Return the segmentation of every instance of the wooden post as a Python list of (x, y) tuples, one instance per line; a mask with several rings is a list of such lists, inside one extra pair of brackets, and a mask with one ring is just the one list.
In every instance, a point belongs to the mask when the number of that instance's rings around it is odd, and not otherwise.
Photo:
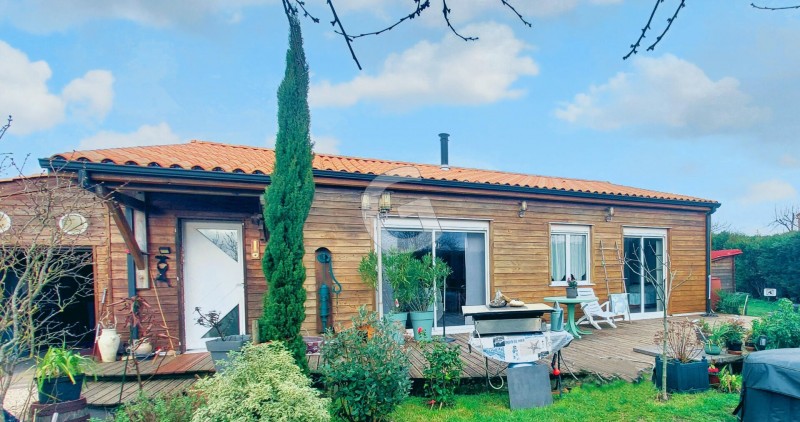
[(259, 320), (255, 319), (251, 321), (251, 334), (252, 344), (256, 345), (260, 344), (259, 327), (258, 321)]

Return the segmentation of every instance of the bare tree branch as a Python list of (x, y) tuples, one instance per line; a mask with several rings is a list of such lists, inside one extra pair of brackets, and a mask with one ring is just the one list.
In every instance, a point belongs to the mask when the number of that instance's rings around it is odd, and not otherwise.
[[(375, 31), (352, 36), (351, 35), (351, 39), (355, 39), (367, 36), (374, 35), (379, 35), (390, 30), (394, 28), (403, 22), (409, 20), (419, 17), (424, 10), (430, 7), (430, 0), (426, 0), (423, 2), (419, 0), (414, 0), (416, 4), (415, 10), (407, 15), (401, 18), (396, 22), (391, 25), (380, 30)], [(342, 35), (342, 33), (338, 31), (335, 31), (337, 34)]]
[(359, 70), (363, 70), (354, 51), (352, 47), (352, 43), (353, 39), (347, 35), (346, 31), (341, 20), (338, 16), (336, 11), (332, 0), (326, 0), (329, 7), (333, 16), (333, 21), (331, 21), (331, 25), (334, 26), (338, 24), (341, 34), (345, 40), (348, 48), (351, 54), (352, 58), (355, 62)]
[(774, 215), (774, 219), (769, 224), (770, 227), (784, 230), (787, 232), (800, 231), (800, 206), (791, 205), (780, 209), (775, 206)]
[(500, 0), (503, 5), (507, 7), (515, 13), (518, 18), (526, 25), (529, 27), (532, 27), (532, 24), (528, 21), (524, 19), (524, 18), (508, 1), (504, 0)]
[(774, 11), (779, 10), (796, 9), (800, 9), (800, 5), (788, 6), (778, 7), (774, 7), (760, 6), (753, 3), (750, 4), (754, 8), (762, 10), (770, 10)]
[(8, 129), (11, 125), (12, 121), (12, 117), (13, 116), (9, 115), (7, 120), (7, 124), (6, 124), (0, 128), (0, 139), (2, 139), (2, 138)]
[(449, 19), (449, 14), (451, 13), (451, 9), (448, 8), (446, 0), (442, 0), (442, 12), (447, 25), (453, 33), (464, 41), (474, 41), (478, 40), (478, 37), (466, 37), (457, 32), (455, 28), (452, 25)]
[[(623, 61), (627, 59), (632, 55), (637, 53), (642, 41), (646, 36), (647, 31), (651, 29), (651, 24), (660, 4), (664, 2), (664, 0), (655, 0), (655, 4), (646, 24), (642, 29), (639, 37), (635, 43), (630, 46), (631, 50), (623, 57)], [(681, 2), (676, 9), (672, 17), (667, 20), (668, 24), (663, 31), (657, 38), (655, 42), (647, 48), (647, 51), (653, 51), (655, 47), (669, 30), (672, 24), (677, 17), (679, 12), (685, 5), (685, 0), (681, 0)]]

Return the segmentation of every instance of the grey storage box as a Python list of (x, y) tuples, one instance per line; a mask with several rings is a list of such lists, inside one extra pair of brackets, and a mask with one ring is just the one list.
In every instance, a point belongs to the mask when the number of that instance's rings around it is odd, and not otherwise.
[(739, 405), (735, 412), (744, 421), (770, 422), (775, 421), (800, 421), (800, 348), (761, 351), (752, 353), (745, 359), (742, 372), (743, 384)]
[(510, 403), (511, 410), (523, 409), (546, 406), (552, 404), (552, 395), (550, 386), (549, 371), (549, 367), (546, 365), (533, 363), (529, 364), (510, 364), (507, 370), (507, 375)]

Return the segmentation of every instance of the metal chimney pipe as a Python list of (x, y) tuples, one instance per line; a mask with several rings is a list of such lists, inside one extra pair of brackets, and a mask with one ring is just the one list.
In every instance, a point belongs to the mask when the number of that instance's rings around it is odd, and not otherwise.
[(442, 170), (449, 170), (448, 147), (449, 137), (449, 133), (441, 133), (439, 134), (441, 146), (441, 166), (440, 166)]

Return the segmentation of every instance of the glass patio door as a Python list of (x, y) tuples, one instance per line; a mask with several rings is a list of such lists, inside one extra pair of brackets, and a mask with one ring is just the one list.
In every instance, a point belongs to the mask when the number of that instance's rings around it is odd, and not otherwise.
[[(440, 221), (437, 229), (403, 227), (405, 222), (399, 220), (388, 222), (381, 231), (381, 247), (384, 252), (395, 250), (403, 252), (412, 252), (418, 259), (429, 252), (441, 259), (451, 267), (453, 273), (443, 281), (437, 281), (436, 299), (432, 309), (436, 311), (435, 328), (462, 326), (472, 323), (471, 318), (465, 318), (461, 310), (461, 306), (486, 304), (488, 280), (487, 241), (488, 223), (478, 222), (458, 222), (458, 226), (468, 226), (461, 229)], [(390, 285), (384, 280), (379, 289), (381, 311), (385, 314), (390, 313), (394, 304), (394, 296)]]
[(661, 315), (664, 309), (663, 293), (665, 280), (665, 255), (666, 231), (657, 229), (626, 230), (624, 238), (624, 252), (625, 268), (624, 272), (626, 289), (629, 294), (629, 310), (633, 317), (647, 317)]

